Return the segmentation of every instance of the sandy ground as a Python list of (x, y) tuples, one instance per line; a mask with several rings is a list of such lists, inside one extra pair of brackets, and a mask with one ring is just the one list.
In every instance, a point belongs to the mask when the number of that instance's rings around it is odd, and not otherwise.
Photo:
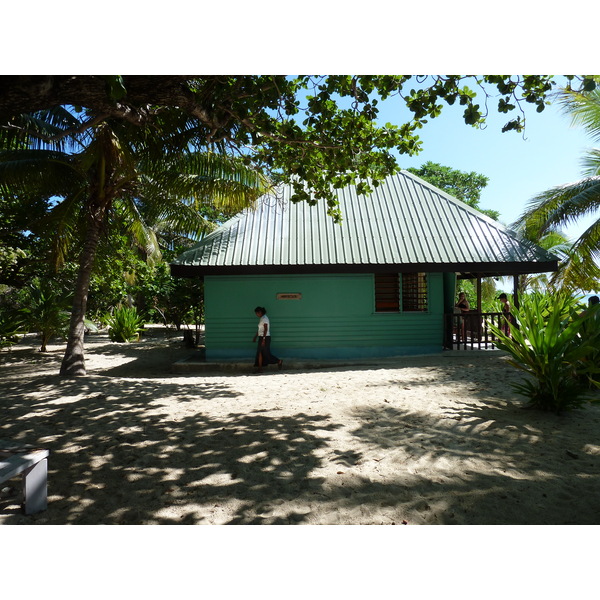
[[(258, 376), (251, 373), (253, 345), (249, 345), (248, 369), (174, 375), (170, 365), (189, 354), (178, 335), (154, 330), (152, 336), (130, 345), (111, 343), (105, 334), (90, 335), (86, 345), (88, 377), (71, 380), (57, 376), (64, 345), (50, 346), (47, 354), (38, 353), (32, 337), (0, 355), (0, 437), (50, 448), (47, 511), (26, 517), (13, 499), (0, 503), (0, 524), (596, 524), (600, 522), (600, 404), (559, 415), (524, 409), (524, 401), (509, 385), (522, 377), (499, 352), (475, 353), (457, 352), (434, 356), (389, 359), (371, 364), (273, 370)], [(13, 480), (0, 486), (9, 497), (19, 481)]]

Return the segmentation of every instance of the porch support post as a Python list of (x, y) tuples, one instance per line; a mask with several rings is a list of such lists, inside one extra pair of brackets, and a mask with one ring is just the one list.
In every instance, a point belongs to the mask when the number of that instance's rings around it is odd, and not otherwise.
[(477, 285), (476, 289), (477, 291), (477, 312), (480, 313), (482, 312), (482, 286), (481, 288), (482, 279), (481, 275), (477, 275)]
[(519, 298), (519, 293), (518, 289), (519, 285), (519, 276), (520, 275), (516, 274), (513, 277), (514, 282), (513, 291), (513, 296), (514, 306), (518, 309), (520, 305)]

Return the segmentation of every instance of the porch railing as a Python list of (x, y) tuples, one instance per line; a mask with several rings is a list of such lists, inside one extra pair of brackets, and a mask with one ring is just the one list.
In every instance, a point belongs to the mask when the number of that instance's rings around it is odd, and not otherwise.
[(489, 327), (491, 323), (506, 333), (510, 334), (510, 327), (502, 312), (483, 312), (471, 311), (463, 314), (445, 314), (445, 337), (444, 348), (458, 350), (479, 349), (491, 349), (496, 348), (496, 337)]

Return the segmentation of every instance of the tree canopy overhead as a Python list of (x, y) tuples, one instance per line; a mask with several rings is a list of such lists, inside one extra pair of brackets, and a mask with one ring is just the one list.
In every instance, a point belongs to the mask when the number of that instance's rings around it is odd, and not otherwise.
[[(151, 129), (156, 122), (193, 123), (196, 143), (232, 154), (240, 155), (250, 165), (277, 179), (292, 183), (295, 188), (295, 200), (326, 200), (332, 215), (339, 216), (331, 186), (338, 188), (355, 182), (364, 193), (397, 168), (395, 154), (417, 154), (421, 147), (418, 131), (427, 121), (440, 115), (444, 106), (458, 103), (464, 107), (463, 118), (467, 125), (480, 126), (491, 109), (508, 115), (503, 131), (521, 131), (525, 121), (525, 106), (530, 105), (542, 112), (557, 84), (553, 76), (410, 76), (406, 75), (358, 76), (343, 75), (327, 76), (169, 76), (0, 76), (0, 127), (17, 135), (21, 126), (18, 116), (59, 105), (82, 107), (86, 116), (81, 127), (92, 127), (107, 119), (120, 119)], [(378, 124), (379, 105), (384, 100), (397, 101), (399, 123)], [(592, 90), (598, 79), (594, 76), (567, 76), (575, 89)], [(65, 130), (61, 135), (76, 133)]]

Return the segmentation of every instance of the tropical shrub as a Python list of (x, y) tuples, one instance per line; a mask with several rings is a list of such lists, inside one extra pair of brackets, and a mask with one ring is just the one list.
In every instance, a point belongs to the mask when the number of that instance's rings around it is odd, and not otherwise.
[(26, 288), (23, 312), (26, 318), (27, 330), (39, 333), (41, 337), (41, 343), (40, 352), (46, 352), (48, 344), (52, 337), (59, 336), (65, 336), (68, 329), (69, 319), (69, 314), (66, 308), (69, 303), (69, 299), (62, 295), (61, 291), (53, 286), (51, 280), (36, 277)]
[(578, 370), (582, 379), (586, 382), (588, 388), (592, 389), (600, 386), (597, 381), (598, 377), (593, 367), (600, 365), (600, 303), (587, 308), (584, 312), (584, 320), (579, 335), (581, 344), (586, 344), (592, 348), (589, 354), (584, 357)]
[(508, 362), (531, 376), (514, 385), (515, 391), (529, 398), (529, 406), (558, 413), (564, 410), (581, 406), (585, 401), (590, 389), (590, 383), (595, 386), (600, 368), (593, 358), (598, 355), (598, 327), (593, 334), (591, 327), (586, 330), (585, 326), (593, 316), (589, 314), (581, 316), (581, 307), (575, 299), (565, 294), (549, 295), (536, 293), (522, 296), (521, 308), (513, 310), (514, 324), (509, 338), (497, 327), (491, 326), (498, 339), (497, 346), (512, 355)]
[(20, 337), (26, 333), (23, 316), (16, 301), (16, 297), (15, 290), (6, 285), (0, 284), (0, 349), (11, 346), (18, 342)]
[(124, 343), (138, 340), (141, 332), (144, 331), (144, 321), (143, 316), (139, 315), (135, 307), (119, 306), (114, 310), (113, 314), (108, 317), (107, 321), (109, 328), (109, 338), (114, 342)]
[(0, 348), (10, 347), (18, 342), (21, 336), (25, 334), (24, 321), (23, 315), (18, 310), (11, 310), (4, 307), (0, 307)]

